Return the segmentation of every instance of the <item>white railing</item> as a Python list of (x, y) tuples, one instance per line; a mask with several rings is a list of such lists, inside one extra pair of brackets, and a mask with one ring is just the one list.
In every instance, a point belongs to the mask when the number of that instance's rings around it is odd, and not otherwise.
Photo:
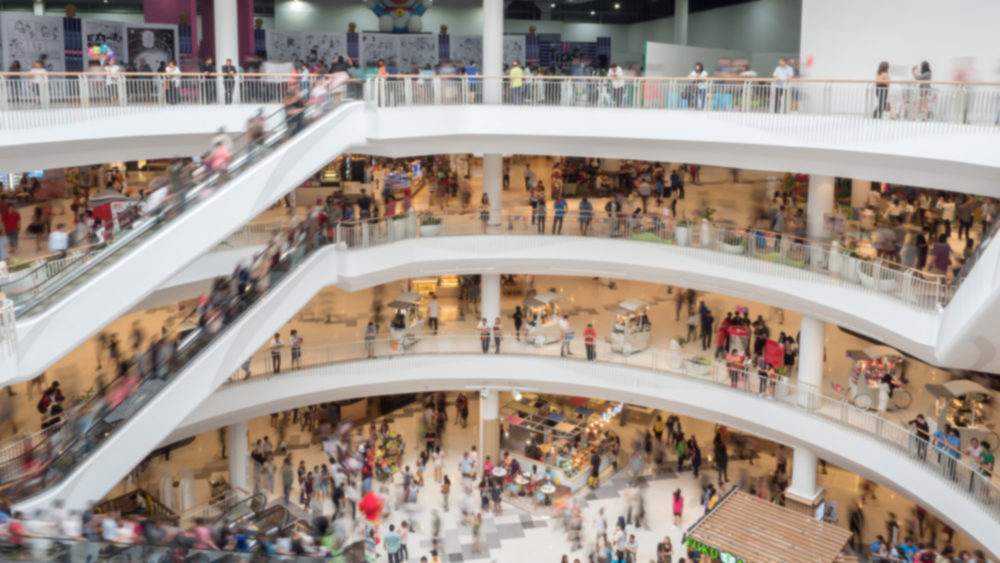
[(196, 520), (200, 518), (213, 523), (224, 513), (237, 504), (251, 497), (251, 493), (240, 487), (233, 487), (205, 502), (183, 511), (178, 517), (179, 525), (183, 530), (193, 526)]
[[(62, 125), (69, 122), (99, 117), (121, 115), (165, 107), (222, 104), (281, 104), (295, 86), (309, 91), (322, 77), (318, 75), (242, 74), (231, 77), (215, 74), (186, 74), (172, 75), (160, 74), (50, 73), (34, 75), (27, 73), (0, 73), (0, 129), (10, 129)], [(360, 84), (352, 82), (346, 85), (347, 94), (355, 98), (360, 96)], [(29, 111), (39, 109), (64, 111), (48, 112)]]
[(245, 225), (221, 242), (218, 249), (254, 246), (269, 243), (277, 234), (286, 230), (288, 226), (287, 221), (280, 219), (267, 221), (253, 222)]
[[(1000, 84), (988, 83), (926, 82), (911, 81), (893, 82), (883, 89), (871, 81), (842, 81), (796, 80), (784, 82), (769, 79), (677, 78), (655, 77), (616, 79), (593, 77), (567, 77), (533, 76), (521, 79), (508, 77), (428, 76), (401, 75), (379, 78), (365, 89), (366, 101), (380, 107), (397, 107), (431, 105), (512, 105), (677, 110), (739, 115), (770, 114), (789, 114), (835, 118), (839, 120), (821, 122), (834, 130), (845, 125), (842, 118), (873, 123), (877, 120), (920, 123), (925, 132), (933, 123), (935, 132), (947, 124), (952, 131), (968, 131), (971, 125), (978, 130), (1000, 131)], [(788, 119), (766, 123), (789, 125)], [(764, 124), (758, 117), (752, 122)]]
[[(16, 356), (18, 348), (18, 340), (14, 304), (11, 300), (6, 298), (0, 292), (0, 354), (5, 354), (9, 356)], [(5, 273), (6, 266), (0, 261), (0, 277)]]
[[(672, 245), (680, 252), (703, 257), (733, 268), (791, 279), (842, 286), (900, 301), (918, 309), (936, 311), (946, 306), (955, 291), (941, 276), (930, 274), (889, 261), (862, 258), (838, 245), (803, 239), (756, 229), (732, 228), (697, 221), (689, 225), (665, 221), (650, 215), (586, 216), (566, 213), (560, 226), (553, 214), (501, 214), (497, 224), (485, 226), (478, 213), (416, 216), (412, 214), (361, 222), (338, 224), (335, 231), (336, 241), (349, 249), (364, 248), (417, 237), (436, 236), (503, 235), (583, 236)], [(438, 221), (435, 225), (417, 225), (428, 220)]]
[[(769, 378), (752, 369), (730, 370), (725, 362), (676, 350), (649, 349), (629, 355), (614, 352), (610, 343), (600, 340), (595, 343), (595, 363), (627, 366), (679, 377), (690, 378), (758, 396), (765, 400), (792, 407), (850, 428), (862, 435), (877, 440), (909, 458), (925, 470), (943, 478), (955, 491), (979, 503), (994, 518), (1000, 520), (1000, 484), (998, 480), (984, 475), (978, 465), (960, 457), (960, 453), (935, 444), (922, 439), (910, 428), (870, 410), (854, 405), (841, 396), (829, 395), (821, 389), (792, 381), (782, 376)], [(493, 355), (496, 351), (491, 337), (488, 343), (488, 354), (484, 354), (480, 334), (441, 334), (436, 336), (422, 331), (409, 331), (371, 342), (374, 356), (384, 362), (386, 372), (402, 366), (412, 355), (465, 354)], [(303, 348), (300, 362), (294, 366), (287, 363), (288, 357), (284, 355), (280, 374), (274, 374), (272, 358), (267, 350), (255, 356), (250, 361), (250, 378), (241, 368), (231, 378), (228, 386), (249, 384), (261, 378), (276, 377), (302, 369), (317, 368), (366, 359), (369, 353), (364, 341), (351, 342)], [(561, 345), (535, 346), (524, 333), (522, 343), (516, 340), (513, 328), (504, 332), (500, 353), (557, 359)], [(613, 375), (623, 385), (645, 388), (651, 386), (669, 389), (675, 383), (668, 379), (645, 378), (640, 381), (626, 381), (619, 372)], [(582, 343), (577, 339), (570, 342), (574, 356), (558, 359), (573, 362), (582, 367), (589, 364)], [(328, 370), (315, 369), (316, 376), (329, 377)]]

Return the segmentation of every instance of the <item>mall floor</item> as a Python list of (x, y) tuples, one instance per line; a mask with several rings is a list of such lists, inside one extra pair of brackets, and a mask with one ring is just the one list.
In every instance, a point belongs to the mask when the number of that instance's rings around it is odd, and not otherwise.
[[(649, 428), (630, 423), (622, 428), (616, 422), (609, 428), (621, 436), (623, 445), (619, 472), (604, 480), (597, 491), (580, 491), (574, 495), (583, 510), (583, 547), (574, 551), (560, 519), (544, 514), (544, 509), (530, 513), (505, 501), (501, 517), (484, 513), (484, 554), (472, 554), (472, 529), (461, 523), (461, 507), (479, 512), (478, 491), (466, 499), (461, 492), (458, 465), (463, 453), (478, 443), (479, 400), (474, 395), (470, 397), (470, 424), (464, 429), (454, 423), (455, 411), (449, 406), (449, 419), (442, 442), (445, 455), (444, 472), (454, 483), (449, 512), (443, 512), (440, 490), (430, 469), (424, 474), (425, 485), (420, 492), (416, 510), (398, 509), (382, 525), (398, 524), (406, 517), (416, 524), (409, 546), (410, 561), (418, 562), (421, 555), (429, 555), (431, 510), (440, 510), (444, 543), (444, 561), (469, 561), (473, 560), (558, 562), (563, 553), (585, 561), (594, 539), (594, 520), (602, 507), (612, 531), (616, 517), (627, 513), (626, 491), (630, 476), (628, 460), (634, 440)], [(676, 455), (668, 452), (666, 470), (655, 470), (650, 463), (644, 463), (638, 488), (645, 500), (649, 523), (643, 528), (628, 527), (629, 533), (635, 533), (639, 546), (639, 562), (654, 560), (656, 544), (668, 536), (675, 547), (675, 561), (679, 559), (682, 533), (705, 513), (700, 503), (704, 485), (718, 482), (718, 474), (707, 458), (716, 425), (710, 422), (681, 417), (683, 432), (696, 436), (707, 456), (698, 478), (688, 468), (676, 472)], [(133, 480), (121, 484), (109, 497), (140, 487), (155, 492), (160, 478), (166, 474), (178, 480), (181, 469), (194, 469), (196, 504), (209, 499), (208, 479), (227, 479), (228, 461), (223, 459), (219, 432), (209, 432), (198, 436), (192, 444), (173, 450), (169, 462), (159, 458)], [(729, 429), (730, 458), (728, 488), (738, 485), (746, 492), (753, 486), (760, 490), (775, 470), (777, 444), (747, 436), (748, 449), (758, 452), (752, 466), (748, 459), (736, 459), (735, 439), (739, 432)], [(912, 512), (914, 505), (902, 496), (881, 487), (874, 487), (874, 497), (863, 503), (865, 520), (863, 538), (867, 546), (877, 534), (884, 534), (890, 511), (896, 514), (903, 534), (917, 523)], [(249, 421), (249, 436), (252, 441), (268, 436), (275, 445), (285, 442), (296, 466), (302, 459), (310, 469), (327, 461), (319, 443), (297, 425), (287, 426), (282, 437), (267, 416)], [(864, 479), (831, 465), (818, 478), (818, 484), (825, 489), (827, 502), (835, 507), (838, 525), (846, 528), (851, 508), (861, 501)], [(389, 421), (391, 430), (400, 432), (406, 444), (403, 463), (414, 469), (422, 438), (417, 435), (421, 411), (417, 402), (379, 418)], [(686, 501), (681, 528), (672, 526), (670, 495), (679, 487)], [(292, 491), (292, 510), (296, 516), (305, 518), (311, 514), (300, 507), (298, 485)], [(953, 544), (958, 549), (974, 549), (973, 543), (956, 534)], [(280, 477), (275, 490), (268, 495), (272, 503), (280, 503)], [(322, 499), (322, 512), (329, 516), (333, 510), (330, 499)], [(938, 525), (937, 546), (944, 546), (944, 533)], [(501, 408), (512, 398), (505, 392), (500, 399)], [(396, 498), (392, 488), (385, 492), (389, 498)], [(449, 405), (453, 404), (456, 393), (449, 393)], [(367, 431), (367, 424), (362, 424), (355, 432)]]

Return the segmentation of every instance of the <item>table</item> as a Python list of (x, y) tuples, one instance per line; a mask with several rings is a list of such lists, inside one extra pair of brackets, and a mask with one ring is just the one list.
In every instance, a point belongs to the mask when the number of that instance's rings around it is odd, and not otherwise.
[(552, 484), (544, 484), (538, 490), (546, 496), (546, 502), (547, 504), (551, 501), (550, 496), (556, 492), (556, 487)]
[(507, 476), (507, 471), (504, 467), (493, 467), (492, 474), (495, 477), (502, 478)]
[(520, 474), (519, 474), (514, 477), (514, 482), (518, 487), (518, 496), (525, 496), (525, 487), (530, 481)]

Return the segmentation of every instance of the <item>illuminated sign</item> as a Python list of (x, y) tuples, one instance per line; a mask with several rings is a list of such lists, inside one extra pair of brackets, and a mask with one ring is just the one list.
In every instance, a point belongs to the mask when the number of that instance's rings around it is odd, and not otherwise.
[(696, 551), (713, 559), (717, 559), (723, 563), (747, 563), (746, 560), (738, 558), (727, 552), (721, 552), (717, 549), (713, 548), (690, 537), (686, 539), (686, 545)]
[(602, 421), (606, 422), (610, 420), (611, 418), (620, 414), (623, 409), (624, 403), (619, 403), (619, 404), (610, 409), (603, 411), (601, 417)]

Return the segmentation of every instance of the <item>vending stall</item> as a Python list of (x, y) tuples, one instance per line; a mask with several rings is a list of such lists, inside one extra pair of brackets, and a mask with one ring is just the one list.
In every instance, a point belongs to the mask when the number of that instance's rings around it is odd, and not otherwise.
[(943, 384), (928, 384), (924, 387), (933, 398), (924, 415), (934, 431), (947, 423), (959, 431), (962, 444), (967, 444), (973, 437), (981, 441), (985, 440), (996, 446), (1000, 440), (992, 422), (987, 406), (993, 397), (993, 391), (971, 380), (964, 379), (950, 381)]
[(418, 307), (424, 296), (418, 293), (401, 293), (388, 306), (395, 311), (390, 326), (391, 343), (394, 350), (400, 347), (405, 351), (419, 341), (419, 333), (422, 329), (425, 322)]
[(902, 409), (908, 408), (912, 402), (912, 396), (904, 387), (906, 379), (903, 377), (905, 361), (899, 352), (891, 348), (883, 346), (875, 346), (860, 350), (848, 350), (846, 355), (854, 361), (850, 370), (847, 391), (848, 396), (855, 404), (864, 408), (871, 408), (878, 404), (880, 382), (888, 377), (892, 391), (888, 407)]
[(646, 349), (650, 346), (652, 325), (647, 314), (650, 304), (636, 299), (627, 299), (614, 306), (608, 306), (607, 310), (617, 315), (612, 324), (610, 335), (608, 339), (611, 345), (612, 351), (625, 355), (629, 355)]
[(561, 333), (558, 323), (559, 316), (558, 309), (558, 303), (564, 297), (552, 292), (544, 292), (525, 299), (524, 303), (528, 316), (525, 323), (528, 341), (539, 347), (543, 345), (560, 341)]

